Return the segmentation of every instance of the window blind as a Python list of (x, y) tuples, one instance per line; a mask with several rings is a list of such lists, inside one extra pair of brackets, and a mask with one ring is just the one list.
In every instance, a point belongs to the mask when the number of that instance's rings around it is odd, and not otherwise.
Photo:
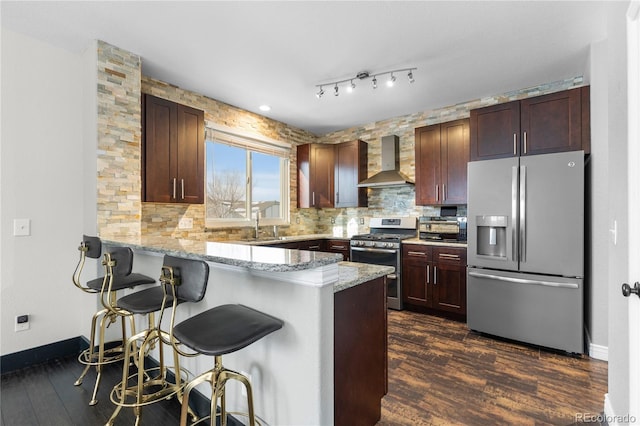
[(223, 126), (211, 124), (205, 125), (205, 139), (207, 140), (247, 149), (251, 151), (282, 157), (288, 158), (291, 150), (291, 145), (288, 143), (269, 138), (259, 135), (252, 134)]

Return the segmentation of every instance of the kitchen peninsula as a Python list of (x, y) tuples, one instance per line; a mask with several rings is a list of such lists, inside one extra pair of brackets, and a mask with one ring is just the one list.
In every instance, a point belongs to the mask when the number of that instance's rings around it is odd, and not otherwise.
[[(270, 425), (314, 425), (351, 424), (354, 417), (373, 426), (380, 416), (380, 401), (386, 392), (387, 343), (386, 296), (385, 276), (394, 270), (390, 267), (342, 262), (339, 254), (239, 244), (209, 242), (153, 237), (102, 237), (106, 246), (130, 246), (135, 252), (134, 269), (150, 276), (159, 276), (163, 254), (207, 261), (210, 266), (210, 276), (206, 295), (202, 302), (188, 306), (180, 306), (176, 318), (180, 321), (215, 306), (227, 303), (240, 303), (282, 319), (286, 325), (280, 330), (237, 353), (224, 356), (226, 367), (249, 374), (254, 388), (256, 413)], [(227, 401), (230, 411), (246, 411), (240, 387), (232, 384), (227, 391)], [(181, 360), (182, 366), (195, 375), (210, 368), (211, 361), (205, 356)], [(205, 387), (201, 392), (209, 398), (209, 392)], [(157, 352), (151, 351), (151, 357), (157, 357)]]

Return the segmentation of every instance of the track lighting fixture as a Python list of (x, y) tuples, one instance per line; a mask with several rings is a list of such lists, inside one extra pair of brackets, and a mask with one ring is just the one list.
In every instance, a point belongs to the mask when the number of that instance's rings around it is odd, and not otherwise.
[(388, 74), (389, 78), (386, 83), (388, 87), (394, 86), (396, 79), (395, 73), (407, 72), (407, 78), (410, 83), (414, 83), (415, 81), (413, 73), (418, 68), (406, 68), (402, 69), (398, 69), (384, 72), (372, 73), (365, 71), (358, 72), (355, 77), (316, 85), (319, 89), (315, 96), (319, 99), (324, 95), (323, 85), (334, 86), (334, 96), (339, 96), (339, 86), (346, 82), (346, 90), (350, 93), (355, 89), (356, 85), (353, 80), (357, 79), (362, 80), (371, 79), (373, 89), (377, 89), (377, 77)]

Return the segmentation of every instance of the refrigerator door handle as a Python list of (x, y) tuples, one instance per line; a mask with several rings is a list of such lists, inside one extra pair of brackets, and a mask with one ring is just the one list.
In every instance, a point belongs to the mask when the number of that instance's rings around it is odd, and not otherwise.
[(518, 196), (518, 167), (513, 165), (512, 170), (512, 210), (511, 214), (512, 246), (512, 260), (517, 263), (518, 259), (518, 255), (517, 248), (518, 247), (516, 223), (517, 223)]
[(526, 182), (526, 166), (520, 166), (520, 215), (519, 228), (520, 232), (519, 245), (519, 251), (520, 257), (519, 261), (523, 263), (526, 262)]
[(484, 274), (479, 272), (471, 271), (470, 270), (469, 275), (470, 276), (478, 278), (490, 279), (520, 284), (527, 284), (540, 285), (550, 287), (578, 289), (579, 285), (575, 283), (570, 283), (554, 282), (548, 281), (517, 278), (510, 277), (491, 274)]

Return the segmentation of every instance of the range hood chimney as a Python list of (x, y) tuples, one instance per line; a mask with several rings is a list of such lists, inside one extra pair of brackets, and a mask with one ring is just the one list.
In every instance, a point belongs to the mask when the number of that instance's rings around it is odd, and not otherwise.
[(396, 186), (410, 184), (414, 184), (407, 176), (400, 172), (399, 157), (399, 139), (397, 135), (382, 136), (381, 145), (381, 171), (358, 184), (357, 187), (383, 187)]

